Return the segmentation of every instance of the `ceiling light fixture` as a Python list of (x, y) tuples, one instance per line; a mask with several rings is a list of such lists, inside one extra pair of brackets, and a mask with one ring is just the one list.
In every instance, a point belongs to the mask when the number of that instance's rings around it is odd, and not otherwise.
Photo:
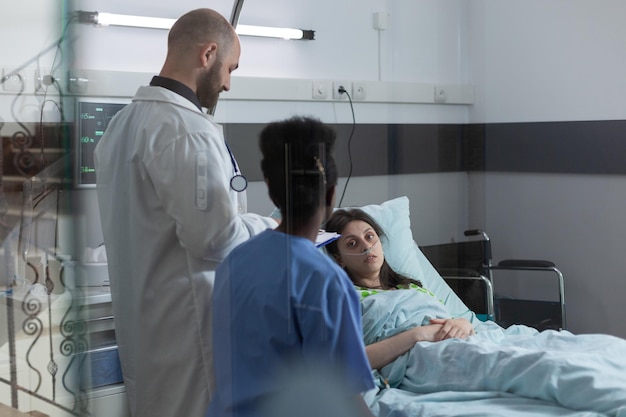
[[(119, 26), (161, 29), (169, 30), (175, 21), (175, 19), (149, 17), (143, 16), (127, 15), (99, 12), (78, 11), (78, 22), (92, 24), (99, 26)], [(315, 31), (311, 30), (243, 25), (240, 24), (236, 26), (236, 32), (241, 36), (249, 36), (266, 37), (297, 40), (313, 40)]]

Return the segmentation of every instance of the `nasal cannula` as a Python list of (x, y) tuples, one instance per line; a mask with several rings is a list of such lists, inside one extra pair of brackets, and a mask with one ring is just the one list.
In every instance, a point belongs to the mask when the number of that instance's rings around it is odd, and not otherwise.
[(342, 253), (342, 255), (361, 256), (368, 255), (374, 248), (379, 242), (380, 244), (380, 239), (379, 239), (369, 248), (359, 253)]

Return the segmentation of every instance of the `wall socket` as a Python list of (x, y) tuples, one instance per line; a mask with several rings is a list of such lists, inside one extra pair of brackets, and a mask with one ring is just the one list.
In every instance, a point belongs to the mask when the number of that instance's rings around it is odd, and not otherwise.
[(367, 91), (365, 82), (353, 82), (352, 85), (352, 99), (356, 101), (361, 101), (366, 99), (366, 93)]
[(352, 83), (349, 81), (342, 80), (344, 81), (333, 81), (333, 99), (337, 100), (346, 99), (348, 98), (346, 94), (342, 93), (339, 92), (339, 88), (342, 87), (349, 93), (347, 94), (352, 94)]
[(52, 78), (50, 73), (50, 69), (36, 68), (34, 72), (34, 88), (35, 94), (41, 94), (45, 93), (47, 87), (52, 85), (54, 79)]
[(435, 85), (434, 90), (434, 102), (437, 103), (445, 103), (447, 100), (447, 92), (445, 88), (445, 87), (439, 85)]
[(330, 88), (330, 84), (328, 81), (318, 80), (314, 80), (312, 84), (312, 98), (315, 99), (322, 100), (328, 98)]
[(73, 93), (83, 93), (88, 92), (89, 80), (88, 76), (79, 71), (70, 71), (68, 79), (69, 81), (69, 91)]

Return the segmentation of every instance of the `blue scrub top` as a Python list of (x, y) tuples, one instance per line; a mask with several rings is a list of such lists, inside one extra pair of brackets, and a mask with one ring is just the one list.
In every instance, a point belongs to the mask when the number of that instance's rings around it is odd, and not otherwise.
[(375, 387), (363, 344), (359, 298), (351, 282), (343, 270), (327, 256), (320, 252), (311, 241), (269, 229), (237, 247), (217, 269), (213, 297), (213, 349), (216, 386), (206, 417), (229, 416), (245, 417), (263, 415), (261, 409), (284, 389), (285, 376), (297, 369), (331, 370), (349, 397)]

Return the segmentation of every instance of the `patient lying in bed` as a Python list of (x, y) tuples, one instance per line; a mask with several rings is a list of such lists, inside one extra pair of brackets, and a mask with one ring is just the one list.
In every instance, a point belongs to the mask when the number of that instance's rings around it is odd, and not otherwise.
[(418, 281), (394, 272), (385, 260), (380, 239), (384, 238), (382, 230), (371, 217), (359, 209), (336, 211), (325, 226), (327, 230), (343, 234), (341, 238), (327, 246), (327, 251), (347, 272), (361, 296), (364, 341), (370, 364), (382, 385), (415, 393), (429, 393), (441, 391), (497, 391), (550, 402), (572, 410), (586, 410), (613, 416), (626, 416), (626, 340), (606, 335), (574, 335), (568, 332), (540, 331), (524, 326), (514, 326), (504, 329), (492, 322), (475, 322), (453, 316), (448, 307)]

